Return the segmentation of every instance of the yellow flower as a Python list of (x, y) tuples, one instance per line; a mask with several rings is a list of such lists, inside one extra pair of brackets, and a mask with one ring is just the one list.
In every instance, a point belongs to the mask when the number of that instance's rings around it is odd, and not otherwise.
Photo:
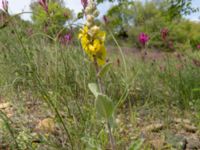
[(103, 65), (106, 63), (106, 50), (104, 45), (101, 45), (101, 51), (97, 52), (96, 57), (97, 57), (97, 61), (98, 65), (102, 66)]
[(88, 27), (86, 26), (84, 26), (83, 29), (82, 28), (79, 34), (78, 37), (80, 40), (82, 37), (83, 36), (88, 34)]
[(93, 51), (96, 53), (101, 50), (101, 44), (99, 40), (97, 39), (95, 39), (93, 43), (93, 48), (95, 48), (90, 50)]
[[(94, 26), (93, 28), (89, 29), (88, 26), (84, 26), (80, 31), (79, 36), (80, 41), (81, 39), (81, 44), (83, 49), (89, 57), (93, 62), (94, 62), (96, 58), (96, 62), (97, 60), (98, 65), (102, 65), (105, 64), (106, 58), (106, 50), (104, 45), (105, 37), (106, 36), (105, 32), (101, 31), (98, 26)], [(93, 34), (88, 34), (92, 32), (91, 31), (95, 33)]]
[(105, 41), (106, 33), (102, 31), (99, 31), (97, 34), (97, 35), (100, 39), (103, 43)]

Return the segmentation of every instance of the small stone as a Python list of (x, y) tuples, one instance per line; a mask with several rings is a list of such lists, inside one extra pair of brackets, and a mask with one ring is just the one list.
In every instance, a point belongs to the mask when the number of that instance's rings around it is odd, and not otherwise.
[(188, 145), (187, 143), (187, 149), (192, 150), (196, 150), (200, 149), (200, 140), (198, 139), (191, 138), (187, 139), (187, 141)]
[(184, 127), (187, 132), (195, 133), (197, 130), (197, 128), (195, 126), (186, 124), (185, 123)]
[(119, 132), (121, 133), (125, 130), (123, 128), (120, 128)]
[(180, 123), (191, 124), (190, 120), (186, 119), (176, 118), (174, 120), (175, 123)]
[(8, 102), (4, 103), (1, 103), (0, 105), (0, 109), (5, 109), (11, 106), (12, 105)]
[(158, 124), (153, 124), (148, 126), (143, 130), (146, 131), (158, 132), (158, 131), (163, 129), (164, 125), (160, 123), (156, 123)]
[(118, 118), (116, 118), (116, 123), (119, 124), (120, 124), (121, 120)]
[(11, 118), (13, 115), (13, 113), (8, 113), (7, 116), (9, 118)]
[(154, 148), (154, 149), (158, 150), (163, 148), (164, 144), (164, 140), (162, 139), (155, 139), (157, 140), (153, 140), (149, 142)]
[(42, 120), (41, 120), (36, 127), (36, 131), (37, 130), (47, 133), (51, 133), (55, 132), (55, 123), (53, 119), (51, 118), (47, 118)]
[(132, 124), (128, 124), (127, 126), (128, 128), (132, 128), (133, 127)]

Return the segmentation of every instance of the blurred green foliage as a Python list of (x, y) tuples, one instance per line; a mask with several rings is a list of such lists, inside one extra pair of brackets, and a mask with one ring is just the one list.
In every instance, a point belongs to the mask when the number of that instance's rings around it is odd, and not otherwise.
[(198, 8), (193, 8), (192, 5), (192, 0), (166, 0), (167, 3), (168, 1), (168, 16), (170, 20), (174, 20), (173, 19), (178, 17), (179, 18), (183, 15), (188, 15), (194, 12), (196, 12), (200, 9)]
[(50, 35), (54, 35), (62, 30), (66, 22), (71, 20), (73, 17), (73, 11), (68, 8), (64, 7), (64, 5), (62, 1), (54, 0), (56, 1), (48, 1), (48, 12), (47, 12), (40, 6), (38, 2), (34, 2), (31, 4), (31, 8), (33, 13), (32, 15), (32, 19), (34, 24), (37, 28), (41, 29)]
[[(151, 1), (144, 3), (137, 1), (135, 2), (122, 2), (116, 5), (109, 9), (106, 15), (108, 19), (108, 23), (105, 27), (114, 32), (118, 39), (123, 41), (120, 43), (124, 43), (123, 40), (126, 40), (126, 45), (140, 47), (140, 44), (138, 40), (138, 35), (142, 32), (149, 34), (150, 38), (148, 45), (149, 48), (153, 48), (160, 49), (168, 51), (192, 49), (195, 50), (197, 45), (199, 42), (199, 36), (198, 34), (200, 30), (200, 26), (198, 22), (194, 22), (184, 19), (182, 15), (169, 19), (171, 12), (169, 12), (169, 3), (165, 1), (164, 2), (156, 3)], [(163, 41), (161, 35), (161, 30), (164, 28), (168, 29), (167, 41)], [(111, 41), (111, 36), (107, 38)]]

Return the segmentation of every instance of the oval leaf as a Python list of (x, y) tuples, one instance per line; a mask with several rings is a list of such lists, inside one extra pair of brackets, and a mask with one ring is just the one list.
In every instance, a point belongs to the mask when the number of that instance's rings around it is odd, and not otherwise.
[(101, 94), (100, 93), (97, 97), (96, 102), (96, 107), (97, 113), (100, 117), (108, 120), (109, 119), (112, 117), (114, 110), (114, 105), (112, 101), (108, 96)]
[(95, 83), (89, 83), (88, 86), (90, 90), (94, 95), (97, 99), (98, 93), (99, 95), (99, 90), (97, 84)]

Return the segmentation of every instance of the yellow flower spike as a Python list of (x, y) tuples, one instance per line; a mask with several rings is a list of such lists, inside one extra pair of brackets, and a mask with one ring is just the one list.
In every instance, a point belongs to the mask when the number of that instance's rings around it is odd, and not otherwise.
[[(94, 18), (93, 14), (96, 9), (93, 10), (93, 6), (91, 5), (90, 11), (86, 12), (87, 21), (84, 27), (81, 29), (79, 34), (78, 37), (80, 39), (81, 43), (83, 49), (90, 59), (90, 60), (94, 62), (94, 56), (95, 58), (95, 59), (100, 66), (105, 64), (106, 60), (106, 50), (104, 45), (106, 34), (104, 31), (101, 31), (99, 26), (95, 25), (94, 20), (93, 22)], [(87, 9), (89, 10), (89, 8), (86, 8), (87, 11)], [(95, 6), (94, 8), (96, 8)]]
[(89, 27), (85, 26), (81, 29), (80, 30), (80, 34), (79, 32), (78, 38), (81, 39), (85, 34), (86, 36), (88, 32), (88, 28)]

